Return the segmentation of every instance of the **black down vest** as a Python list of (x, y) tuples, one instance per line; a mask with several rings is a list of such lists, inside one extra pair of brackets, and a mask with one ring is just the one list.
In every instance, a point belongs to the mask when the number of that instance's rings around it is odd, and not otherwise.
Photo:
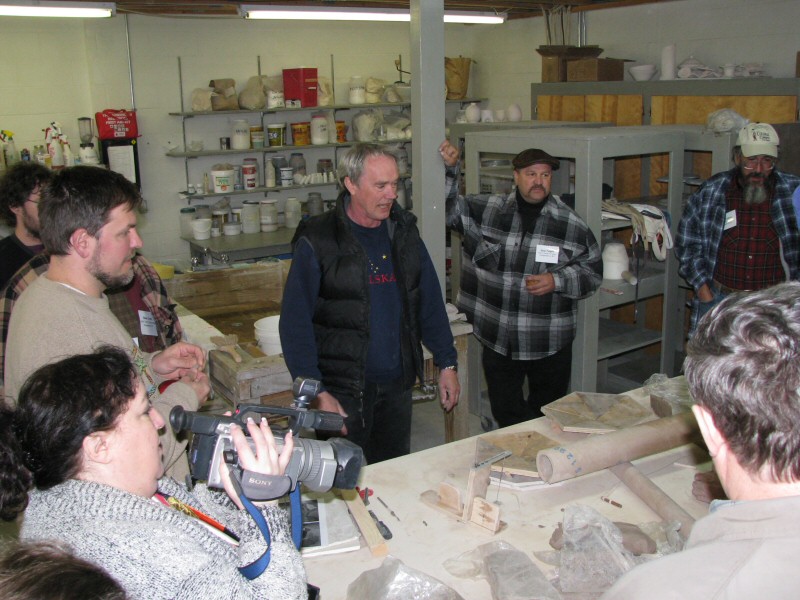
[[(301, 223), (292, 241), (293, 246), (302, 236), (309, 241), (320, 264), (321, 276), (320, 293), (312, 316), (318, 353), (319, 367), (323, 377), (323, 383), (335, 397), (338, 390), (359, 399), (362, 395), (365, 381), (365, 368), (369, 342), (369, 316), (370, 307), (367, 256), (351, 230), (345, 207), (350, 199), (347, 191), (340, 193), (335, 209)], [(421, 242), (414, 215), (394, 204), (387, 224), (391, 241), (392, 257), (403, 307), (401, 338), (401, 353), (405, 383), (410, 388), (418, 379), (423, 379), (423, 356), (421, 344), (421, 328), (419, 315), (421, 262), (420, 251)]]

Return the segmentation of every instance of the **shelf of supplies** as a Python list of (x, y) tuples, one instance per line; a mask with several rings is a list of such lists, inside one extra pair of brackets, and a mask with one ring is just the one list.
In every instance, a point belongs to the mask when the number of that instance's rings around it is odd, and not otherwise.
[(323, 182), (319, 183), (295, 184), (289, 186), (275, 186), (269, 187), (261, 186), (254, 188), (243, 190), (235, 190), (217, 193), (215, 192), (197, 194), (199, 193), (190, 194), (186, 191), (180, 192), (188, 200), (216, 197), (244, 195), (256, 193), (263, 193), (285, 191), (287, 190), (329, 186), (336, 185), (336, 182)]
[[(186, 118), (222, 115), (245, 115), (250, 114), (263, 115), (268, 114), (332, 110), (342, 110), (372, 108), (402, 108), (411, 106), (411, 102), (378, 102), (380, 103), (350, 104), (338, 104), (323, 106), (287, 107), (264, 108), (251, 110), (241, 109), (236, 110), (202, 111), (170, 112), (169, 116), (177, 116)], [(456, 100), (445, 100), (447, 104), (457, 103), (461, 104), (475, 102), (482, 102), (486, 100), (485, 98), (465, 98)]]
[(661, 342), (661, 332), (642, 328), (632, 325), (610, 320), (611, 319), (599, 318), (599, 332), (597, 360), (601, 360)]

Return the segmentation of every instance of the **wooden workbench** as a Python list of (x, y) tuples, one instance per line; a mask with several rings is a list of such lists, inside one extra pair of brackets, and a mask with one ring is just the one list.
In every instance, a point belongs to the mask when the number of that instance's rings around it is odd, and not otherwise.
[[(419, 498), (422, 492), (437, 488), (441, 480), (465, 490), (468, 473), (475, 454), (477, 436), (366, 467), (362, 471), (360, 485), (374, 490), (369, 507), (392, 530), (393, 538), (387, 542), (389, 555), (444, 582), (468, 600), (483, 600), (491, 597), (489, 585), (484, 579), (471, 580), (455, 578), (442, 567), (444, 561), (492, 540), (504, 540), (533, 559), (533, 552), (549, 550), (548, 541), (554, 529), (564, 516), (562, 510), (567, 504), (580, 503), (593, 507), (609, 519), (637, 523), (660, 521), (659, 517), (607, 470), (563, 483), (531, 491), (510, 491), (490, 486), (486, 500), (499, 502), (502, 519), (508, 526), (495, 535), (472, 524), (460, 522), (422, 503)], [(674, 464), (677, 458), (708, 462), (708, 457), (694, 446), (683, 447), (635, 461), (636, 465), (696, 519), (707, 513), (708, 506), (695, 500), (691, 494), (691, 483), (695, 470)], [(321, 596), (327, 600), (345, 600), (348, 585), (363, 572), (378, 567), (384, 559), (373, 557), (366, 546), (355, 552), (305, 559), (309, 582), (321, 588)], [(545, 417), (500, 430), (508, 433), (533, 430), (559, 441), (582, 438), (583, 434), (564, 434)], [(398, 522), (376, 498), (380, 498), (400, 517)], [(601, 500), (602, 495), (620, 504), (621, 509)], [(635, 393), (638, 400), (644, 403), (645, 395), (640, 391)], [(553, 568), (537, 563), (547, 574)]]

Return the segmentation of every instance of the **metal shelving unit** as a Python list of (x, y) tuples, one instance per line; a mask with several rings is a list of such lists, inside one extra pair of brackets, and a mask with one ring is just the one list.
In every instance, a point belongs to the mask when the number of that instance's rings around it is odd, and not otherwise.
[[(668, 154), (670, 164), (666, 208), (672, 215), (672, 231), (674, 237), (681, 212), (685, 132), (655, 127), (612, 127), (608, 128), (570, 128), (531, 130), (512, 130), (466, 134), (466, 162), (470, 165), (480, 164), (482, 154), (516, 154), (527, 148), (538, 147), (566, 161), (574, 161), (575, 208), (600, 240), (603, 228), (601, 197), (602, 184), (613, 179), (613, 160), (619, 158)], [(622, 291), (621, 295), (601, 290), (578, 303), (578, 326), (574, 345), (571, 390), (595, 391), (606, 361), (661, 342), (660, 371), (674, 376), (676, 370), (675, 356), (682, 344), (682, 333), (674, 326), (680, 313), (677, 263), (671, 252), (664, 264), (651, 261), (641, 274), (637, 300), (658, 296), (664, 297), (661, 332), (609, 320), (605, 312), (612, 308), (634, 302), (635, 288), (623, 282), (604, 280), (601, 287), (607, 290)], [(565, 163), (553, 182), (553, 192), (559, 194), (568, 190), (569, 178)], [(466, 174), (467, 193), (477, 193), (480, 187), (478, 170), (472, 169)]]

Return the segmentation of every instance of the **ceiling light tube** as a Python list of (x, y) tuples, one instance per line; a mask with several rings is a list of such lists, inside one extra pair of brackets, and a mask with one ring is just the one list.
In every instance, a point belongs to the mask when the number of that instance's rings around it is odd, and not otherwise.
[(45, 17), (107, 18), (114, 16), (116, 9), (115, 3), (75, 2), (63, 2), (30, 0), (26, 1), (18, 0), (3, 0), (0, 4), (0, 16)]
[[(256, 5), (241, 5), (241, 15), (248, 19), (297, 20), (320, 20), (406, 22), (410, 22), (410, 13), (404, 10), (396, 9), (378, 9), (368, 10), (342, 7), (335, 9), (311, 7), (274, 6)], [(444, 13), (444, 23), (474, 23), (495, 24), (502, 23), (506, 20), (504, 15), (482, 12), (452, 12), (448, 11)]]

